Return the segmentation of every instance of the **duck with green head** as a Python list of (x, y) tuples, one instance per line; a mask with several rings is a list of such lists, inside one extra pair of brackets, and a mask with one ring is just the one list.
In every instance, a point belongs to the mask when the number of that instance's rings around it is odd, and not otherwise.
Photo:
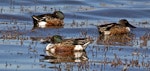
[(51, 40), (52, 43), (49, 43), (46, 47), (46, 51), (50, 51), (51, 53), (64, 52), (80, 51), (81, 51), (85, 50), (89, 43), (90, 44), (93, 40), (90, 38), (84, 38), (70, 39), (62, 39), (62, 37), (58, 35), (54, 35)]
[(49, 13), (35, 16), (35, 15), (32, 16), (34, 25), (34, 27), (43, 27), (41, 28), (45, 27), (56, 26), (63, 26), (64, 25), (64, 21), (62, 20), (64, 20), (64, 16), (63, 12), (59, 11), (54, 11), (54, 13), (52, 14)]

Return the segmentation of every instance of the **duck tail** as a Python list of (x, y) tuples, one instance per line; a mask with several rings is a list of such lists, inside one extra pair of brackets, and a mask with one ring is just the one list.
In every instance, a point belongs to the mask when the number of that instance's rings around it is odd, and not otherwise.
[(32, 17), (34, 26), (33, 25), (34, 28), (38, 26), (38, 22), (39, 18), (38, 20), (37, 16), (33, 15)]
[(35, 20), (40, 20), (36, 17), (38, 16), (33, 15), (32, 18)]
[(88, 46), (88, 44), (92, 43), (89, 41), (83, 45), (84, 49)]

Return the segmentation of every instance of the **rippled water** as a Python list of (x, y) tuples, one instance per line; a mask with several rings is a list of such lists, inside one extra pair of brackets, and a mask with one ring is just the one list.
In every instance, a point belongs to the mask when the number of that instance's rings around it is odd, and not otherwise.
[[(70, 0), (14, 0), (5, 0), (0, 3), (0, 61), (0, 71), (46, 71), (50, 70), (55, 71), (119, 71), (127, 69), (127, 71), (149, 71), (150, 69), (150, 38), (150, 1), (148, 0), (90, 0), (74, 0), (76, 1)], [(88, 46), (85, 52), (79, 53), (82, 54), (88, 58), (87, 60), (80, 62), (75, 62), (67, 60), (60, 58), (58, 62), (54, 62), (52, 58), (44, 58), (43, 55), (46, 55), (45, 48), (47, 44), (41, 44), (41, 40), (56, 34), (60, 35), (66, 38), (75, 38), (89, 36), (93, 38), (94, 42)], [(97, 28), (92, 25), (96, 25), (103, 24), (113, 22), (119, 22), (117, 21), (124, 18), (128, 20), (131, 24), (136, 26), (138, 28), (132, 30), (132, 34), (123, 36), (117, 36), (109, 37), (99, 36)], [(51, 13), (56, 10), (61, 10), (65, 15), (65, 26), (62, 28), (39, 28), (32, 30), (33, 24), (31, 16), (36, 15), (47, 13)]]

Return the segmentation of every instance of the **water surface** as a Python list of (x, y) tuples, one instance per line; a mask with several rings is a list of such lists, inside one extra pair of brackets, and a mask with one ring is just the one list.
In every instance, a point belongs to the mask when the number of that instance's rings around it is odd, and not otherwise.
[[(74, 0), (76, 1), (70, 0), (19, 0), (21, 1), (15, 0), (6, 0), (0, 3), (0, 61), (0, 71), (46, 71), (50, 70), (55, 71), (122, 71), (120, 70), (129, 71), (150, 71), (150, 55), (149, 57), (150, 51), (150, 19), (150, 1), (148, 0), (108, 0)], [(42, 56), (46, 54), (45, 48), (47, 44), (41, 44), (41, 40), (53, 35), (60, 35), (66, 38), (76, 38), (88, 36), (93, 38), (94, 42), (88, 46), (85, 52), (80, 52), (89, 59), (78, 62), (60, 60), (60, 62), (53, 62), (53, 58), (48, 60)], [(100, 36), (97, 29), (94, 25), (98, 25), (113, 22), (117, 22), (121, 19), (127, 19), (133, 26), (134, 24), (137, 28), (132, 30), (132, 34), (123, 36), (125, 37), (120, 36), (108, 37)], [(65, 20), (64, 18), (65, 26), (62, 28), (38, 28), (33, 30), (33, 24), (31, 16), (36, 15), (47, 13), (51, 13), (56, 10), (61, 10), (65, 15)]]

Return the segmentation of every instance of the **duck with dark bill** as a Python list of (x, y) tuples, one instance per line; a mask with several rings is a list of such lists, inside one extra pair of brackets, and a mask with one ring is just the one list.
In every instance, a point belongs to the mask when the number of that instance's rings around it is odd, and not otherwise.
[(42, 28), (52, 26), (63, 26), (64, 25), (64, 21), (62, 20), (64, 20), (64, 16), (63, 12), (59, 11), (55, 11), (53, 14), (47, 13), (49, 14), (44, 14), (35, 16), (35, 15), (32, 16), (34, 25), (34, 27), (41, 27)]
[(122, 19), (118, 22), (120, 23), (113, 23), (101, 25), (97, 26), (99, 33), (105, 35), (110, 35), (123, 34), (129, 33), (131, 29), (129, 28), (136, 28), (136, 27), (132, 25), (125, 19)]

